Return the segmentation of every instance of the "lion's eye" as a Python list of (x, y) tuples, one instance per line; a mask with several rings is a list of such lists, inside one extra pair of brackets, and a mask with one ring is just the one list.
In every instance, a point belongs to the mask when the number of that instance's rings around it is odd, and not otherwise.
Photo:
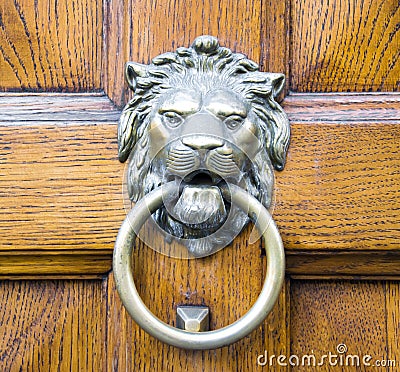
[(225, 119), (224, 122), (228, 129), (233, 130), (237, 128), (243, 123), (244, 119), (244, 118), (238, 115), (231, 115)]
[(163, 120), (166, 125), (172, 128), (174, 128), (178, 126), (182, 123), (184, 119), (180, 115), (175, 112), (171, 111), (166, 111), (168, 112), (163, 113)]

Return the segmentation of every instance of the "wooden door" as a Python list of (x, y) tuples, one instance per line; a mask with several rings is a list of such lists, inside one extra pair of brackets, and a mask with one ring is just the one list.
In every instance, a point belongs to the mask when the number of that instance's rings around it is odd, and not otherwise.
[[(3, 0), (0, 4), (0, 192), (1, 207), (0, 286), (0, 366), (3, 371), (182, 371), (316, 370), (312, 363), (321, 363), (318, 370), (398, 370), (400, 363), (400, 217), (400, 154), (399, 37), (400, 7), (396, 0), (369, 1), (354, 0), (222, 1), (44, 0)], [(121, 107), (129, 96), (123, 80), (123, 65), (128, 59), (148, 64), (152, 56), (190, 44), (200, 34), (216, 35), (222, 44), (259, 62), (263, 71), (284, 72), (287, 77), (287, 91), (283, 105), (291, 120), (292, 138), (285, 170), (276, 174), (275, 220), (281, 232), (287, 255), (287, 280), (275, 308), (261, 327), (234, 345), (212, 351), (187, 351), (164, 345), (141, 331), (125, 312), (116, 293), (111, 271), (111, 255), (116, 234), (125, 214), (121, 185), (125, 168), (117, 160), (116, 125)], [(248, 245), (249, 228), (228, 247), (207, 259), (185, 261), (165, 257), (140, 244), (134, 259), (134, 273), (142, 298), (154, 313), (173, 325), (177, 304), (209, 304), (212, 328), (224, 326), (245, 313), (256, 299), (263, 283), (265, 262), (260, 243)]]

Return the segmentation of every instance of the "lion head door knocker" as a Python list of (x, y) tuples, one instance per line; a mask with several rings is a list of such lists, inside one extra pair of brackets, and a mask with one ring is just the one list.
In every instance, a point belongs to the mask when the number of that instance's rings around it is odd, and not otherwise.
[[(169, 344), (189, 349), (208, 349), (220, 347), (234, 342), (248, 334), (260, 324), (273, 307), (282, 286), (284, 274), (284, 253), (280, 235), (268, 211), (272, 199), (274, 176), (273, 169), (283, 170), (290, 136), (289, 122), (286, 115), (275, 99), (284, 86), (284, 74), (260, 72), (256, 63), (239, 54), (220, 46), (216, 38), (209, 36), (199, 36), (189, 48), (179, 48), (175, 51), (156, 56), (148, 66), (132, 62), (126, 64), (125, 77), (134, 95), (122, 111), (118, 131), (119, 159), (124, 163), (129, 157), (127, 181), (129, 196), (136, 204), (122, 225), (116, 241), (114, 253), (114, 272), (120, 296), (130, 314), (142, 328), (155, 337)], [(132, 246), (141, 227), (150, 216), (168, 234), (183, 241), (190, 255), (200, 257), (211, 254), (229, 243), (251, 219), (265, 240), (267, 259), (267, 273), (263, 289), (257, 301), (245, 316), (227, 327), (207, 332), (195, 332), (179, 329), (166, 324), (152, 314), (142, 302), (137, 292), (132, 276), (131, 262)]]

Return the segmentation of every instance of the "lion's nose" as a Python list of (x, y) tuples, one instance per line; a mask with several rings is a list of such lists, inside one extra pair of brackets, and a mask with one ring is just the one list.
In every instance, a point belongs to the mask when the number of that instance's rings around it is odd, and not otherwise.
[(211, 150), (215, 148), (222, 147), (224, 144), (223, 140), (216, 137), (207, 136), (203, 135), (188, 135), (190, 136), (185, 136), (181, 139), (183, 144), (191, 148), (196, 150), (203, 149)]

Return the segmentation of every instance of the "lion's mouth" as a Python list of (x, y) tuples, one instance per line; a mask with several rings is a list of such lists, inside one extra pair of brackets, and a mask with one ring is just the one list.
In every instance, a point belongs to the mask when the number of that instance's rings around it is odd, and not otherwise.
[(223, 182), (223, 179), (218, 175), (214, 173), (207, 170), (199, 170), (191, 173), (184, 177), (183, 182), (183, 184), (192, 185), (212, 185), (216, 186), (221, 182)]
[(204, 170), (199, 170), (189, 174), (183, 178), (176, 177), (175, 181), (179, 183), (179, 195), (169, 206), (168, 210), (171, 217), (180, 222), (186, 225), (193, 230), (201, 230), (205, 229), (212, 230), (220, 226), (225, 221), (229, 207), (224, 202), (220, 189), (225, 182), (221, 177), (214, 173)]

